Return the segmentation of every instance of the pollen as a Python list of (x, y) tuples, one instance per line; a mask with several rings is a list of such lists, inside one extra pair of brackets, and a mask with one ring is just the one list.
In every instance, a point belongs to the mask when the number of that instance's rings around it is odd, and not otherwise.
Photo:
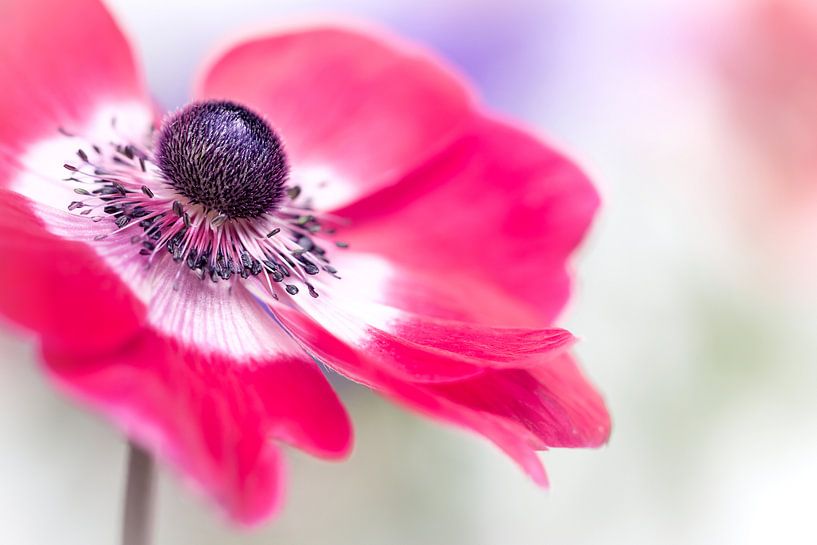
[(161, 172), (170, 184), (193, 204), (200, 204), (206, 209), (214, 211), (226, 219), (254, 218), (273, 211), (284, 197), (288, 171), (287, 161), (280, 138), (261, 117), (243, 106), (227, 101), (206, 101), (189, 104), (166, 119), (159, 133), (156, 146), (156, 161)]

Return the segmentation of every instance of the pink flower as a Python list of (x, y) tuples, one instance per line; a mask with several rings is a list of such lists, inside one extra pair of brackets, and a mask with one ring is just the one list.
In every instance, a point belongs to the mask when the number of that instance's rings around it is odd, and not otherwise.
[(574, 164), (527, 133), (484, 113), (464, 81), (419, 48), (370, 31), (327, 26), (279, 32), (242, 41), (215, 58), (199, 78), (193, 104), (167, 117), (160, 127), (129, 46), (107, 11), (95, 0), (8, 0), (0, 18), (0, 216), (0, 312), (38, 336), (47, 371), (61, 388), (99, 411), (210, 494), (237, 521), (250, 524), (268, 515), (278, 504), (282, 479), (279, 440), (326, 459), (343, 458), (351, 448), (348, 416), (312, 358), (410, 408), (481, 433), (507, 452), (541, 485), (547, 483), (536, 449), (597, 446), (606, 441), (611, 423), (601, 398), (582, 376), (569, 352), (574, 337), (551, 325), (569, 296), (567, 260), (585, 233), (599, 202), (595, 190)]

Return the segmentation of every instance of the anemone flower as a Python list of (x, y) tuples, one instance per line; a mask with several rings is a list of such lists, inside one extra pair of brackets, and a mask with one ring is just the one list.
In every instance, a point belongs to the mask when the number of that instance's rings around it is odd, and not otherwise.
[(276, 508), (281, 497), (281, 441), (325, 459), (346, 457), (352, 441), (348, 417), (317, 363), (430, 417), (467, 428), (492, 440), (543, 486), (547, 479), (535, 451), (553, 447), (597, 447), (608, 438), (609, 419), (601, 398), (582, 376), (569, 352), (575, 338), (551, 325), (569, 296), (567, 261), (588, 227), (599, 202), (592, 185), (573, 163), (528, 133), (485, 113), (464, 79), (422, 49), (371, 29), (329, 25), (283, 30), (246, 39), (215, 56), (198, 79), (191, 104), (163, 116), (151, 101), (126, 39), (98, 0), (6, 0), (0, 10), (0, 253), (0, 310), (11, 323), (36, 334), (45, 370), (59, 388), (112, 421), (133, 442), (171, 465), (216, 501), (238, 523), (260, 522)]

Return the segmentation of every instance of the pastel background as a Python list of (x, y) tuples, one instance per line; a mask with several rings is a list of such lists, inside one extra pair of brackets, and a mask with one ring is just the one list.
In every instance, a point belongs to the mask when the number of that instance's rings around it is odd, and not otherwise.
[[(552, 489), (543, 493), (494, 447), (468, 434), (419, 419), (348, 383), (339, 386), (356, 424), (357, 445), (350, 461), (340, 464), (323, 463), (292, 451), (289, 498), (281, 516), (256, 531), (237, 533), (163, 469), (160, 479), (155, 543), (346, 545), (725, 544), (816, 543), (813, 509), (817, 502), (817, 43), (817, 12), (807, 0), (682, 1), (678, 0), (546, 0), (348, 1), (294, 0), (207, 1), (111, 0), (109, 4), (135, 41), (158, 101), (169, 109), (183, 104), (200, 61), (222, 39), (246, 29), (316, 13), (368, 18), (435, 49), (467, 74), (490, 106), (525, 123), (570, 152), (590, 172), (604, 196), (604, 209), (578, 259), (575, 297), (562, 322), (582, 338), (578, 350), (586, 370), (606, 395), (615, 423), (610, 445), (598, 451), (553, 451), (543, 455), (551, 477)], [(30, 341), (0, 333), (0, 544), (115, 544), (118, 534), (125, 447), (114, 429), (56, 395), (38, 371)]]

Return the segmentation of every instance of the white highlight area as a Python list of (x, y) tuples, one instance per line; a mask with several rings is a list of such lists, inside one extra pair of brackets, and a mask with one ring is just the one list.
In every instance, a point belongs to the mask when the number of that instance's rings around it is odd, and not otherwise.
[[(62, 181), (71, 174), (63, 167), (66, 162), (77, 160), (77, 151), (81, 148), (96, 143), (107, 144), (112, 141), (123, 142), (142, 139), (148, 134), (153, 120), (153, 114), (148, 106), (139, 102), (110, 103), (99, 109), (85, 127), (63, 127), (74, 136), (66, 136), (57, 131), (57, 126), (52, 137), (44, 139), (31, 146), (19, 159), (25, 170), (11, 182), (10, 189), (41, 205), (45, 205), (65, 212), (69, 203), (76, 199), (72, 184)], [(51, 231), (60, 236), (72, 238), (72, 233), (59, 229), (51, 229), (50, 216), (43, 216), (44, 221)]]
[(299, 166), (293, 163), (290, 175), (290, 183), (302, 187), (304, 195), (309, 197), (316, 210), (331, 210), (352, 202), (357, 196), (358, 192), (355, 183), (351, 180), (342, 176), (335, 170), (325, 166)]
[(386, 332), (395, 332), (394, 324), (405, 314), (400, 310), (381, 303), (388, 300), (388, 294), (397, 274), (393, 265), (386, 260), (371, 254), (337, 251), (331, 254), (332, 265), (337, 268), (340, 279), (326, 278), (318, 284), (320, 297), (316, 299), (295, 296), (292, 300), (318, 323), (338, 338), (351, 345), (362, 345), (370, 339), (370, 329), (376, 328)]

